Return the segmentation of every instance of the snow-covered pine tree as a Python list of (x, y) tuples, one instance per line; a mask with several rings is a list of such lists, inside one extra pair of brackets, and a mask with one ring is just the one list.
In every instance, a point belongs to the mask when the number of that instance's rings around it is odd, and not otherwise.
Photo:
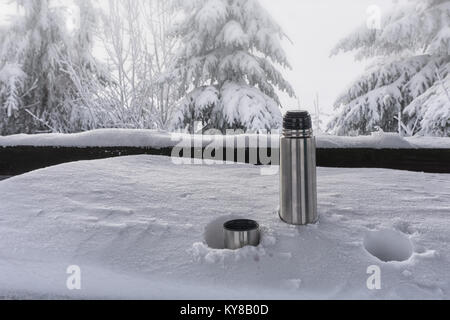
[[(65, 27), (65, 22), (59, 11), (50, 9), (48, 0), (37, 1), (31, 0), (18, 0), (17, 3), (23, 11), (23, 15), (18, 15), (14, 23), (3, 37), (1, 42), (0, 63), (1, 94), (0, 98), (1, 106), (1, 133), (29, 133), (44, 130), (54, 130), (50, 123), (60, 111), (54, 112), (59, 108), (58, 104), (61, 100), (59, 92), (67, 82), (57, 71), (57, 61), (60, 50), (66, 50), (67, 34)], [(4, 82), (8, 76), (13, 76), (8, 84)]]
[(445, 93), (450, 81), (449, 65), (450, 61), (450, 1), (436, 0), (412, 0), (407, 5), (397, 4), (392, 13), (384, 17), (380, 30), (369, 28), (365, 25), (338, 43), (333, 53), (356, 51), (356, 59), (375, 58), (373, 65), (338, 98), (335, 104), (338, 113), (328, 125), (328, 130), (338, 135), (367, 134), (379, 127), (386, 132), (398, 132), (410, 135), (416, 134), (446, 136), (450, 136), (450, 100)]
[(42, 131), (56, 131), (60, 132), (77, 131), (82, 128), (75, 128), (73, 124), (77, 122), (73, 118), (73, 102), (80, 98), (75, 95), (77, 91), (71, 78), (64, 70), (62, 63), (69, 61), (77, 63), (76, 69), (91, 68), (91, 64), (86, 63), (80, 64), (89, 46), (80, 42), (85, 42), (87, 38), (86, 33), (75, 39), (68, 29), (66, 21), (65, 8), (57, 5), (51, 0), (16, 0), (22, 14), (18, 14), (10, 27), (1, 35), (0, 48), (0, 134), (27, 133), (34, 133)]
[(277, 69), (276, 65), (287, 68), (291, 68), (280, 41), (286, 36), (280, 27), (256, 0), (177, 0), (174, 5), (182, 11), (182, 19), (175, 28), (174, 35), (181, 40), (181, 48), (177, 55), (177, 60), (171, 75), (179, 79), (180, 83), (179, 93), (182, 98), (173, 124), (174, 128), (194, 130), (193, 123), (201, 120), (204, 127), (222, 130), (231, 129), (241, 129), (250, 131), (269, 130), (280, 127), (281, 121), (280, 102), (275, 89), (286, 92), (291, 96), (295, 95), (294, 90)]
[(98, 30), (99, 17), (100, 13), (93, 5), (92, 0), (74, 0), (75, 4), (79, 9), (78, 25), (75, 30), (73, 45), (73, 51), (72, 56), (76, 56), (78, 60), (77, 63), (91, 70), (96, 71), (99, 67), (98, 61), (94, 58), (93, 53), (95, 42), (94, 36)]
[(73, 14), (76, 26), (73, 31), (69, 54), (64, 55), (60, 55), (59, 65), (62, 71), (70, 78), (71, 84), (65, 93), (64, 103), (70, 114), (64, 118), (65, 122), (64, 126), (66, 131), (72, 132), (89, 130), (104, 127), (112, 127), (117, 125), (117, 119), (114, 115), (113, 105), (105, 93), (107, 87), (112, 85), (113, 81), (110, 78), (107, 68), (94, 57), (95, 35), (99, 30), (98, 25), (101, 11), (97, 8), (93, 6), (92, 0), (75, 0), (74, 3), (79, 12)]

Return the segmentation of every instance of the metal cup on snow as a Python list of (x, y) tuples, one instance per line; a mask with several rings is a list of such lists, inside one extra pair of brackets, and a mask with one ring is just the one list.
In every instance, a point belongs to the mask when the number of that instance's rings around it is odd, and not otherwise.
[(235, 250), (242, 248), (246, 246), (258, 246), (260, 242), (260, 229), (259, 225), (256, 221), (244, 219), (235, 220), (229, 221), (224, 224), (224, 233), (225, 249)]

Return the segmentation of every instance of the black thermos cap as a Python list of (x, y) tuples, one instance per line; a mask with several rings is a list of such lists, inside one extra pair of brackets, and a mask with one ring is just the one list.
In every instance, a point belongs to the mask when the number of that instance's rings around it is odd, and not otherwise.
[(283, 122), (283, 129), (288, 130), (308, 130), (312, 129), (312, 121), (309, 112), (305, 111), (288, 111), (284, 117)]

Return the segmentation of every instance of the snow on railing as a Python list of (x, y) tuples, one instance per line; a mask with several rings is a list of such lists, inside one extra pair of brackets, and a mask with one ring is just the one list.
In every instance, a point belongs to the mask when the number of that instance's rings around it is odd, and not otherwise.
[[(270, 147), (278, 148), (279, 134), (263, 135), (250, 134), (232, 135), (194, 135), (151, 130), (113, 129), (101, 129), (75, 134), (48, 134), (28, 135), (24, 134), (0, 137), (0, 146), (4, 147), (23, 146), (48, 147), (129, 147), (158, 148), (170, 148), (178, 146), (197, 146), (201, 147), (214, 146), (232, 147), (236, 148), (243, 147), (247, 148), (257, 147), (262, 145)], [(450, 138), (426, 137), (414, 137), (404, 138), (392, 133), (375, 133), (370, 136), (346, 137), (327, 135), (316, 136), (318, 148), (328, 149), (343, 148), (395, 149), (416, 149), (420, 148), (433, 149), (450, 149)]]

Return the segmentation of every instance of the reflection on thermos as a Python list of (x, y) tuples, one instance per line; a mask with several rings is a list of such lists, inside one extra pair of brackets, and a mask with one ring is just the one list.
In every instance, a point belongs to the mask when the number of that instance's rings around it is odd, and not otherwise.
[(289, 112), (285, 115), (283, 123), (283, 133), (281, 137), (280, 146), (280, 216), (283, 221), (289, 224), (298, 225), (304, 225), (317, 222), (318, 218), (317, 207), (317, 189), (316, 166), (316, 143), (313, 134), (311, 117), (309, 113), (305, 111), (297, 111), (293, 112)]

